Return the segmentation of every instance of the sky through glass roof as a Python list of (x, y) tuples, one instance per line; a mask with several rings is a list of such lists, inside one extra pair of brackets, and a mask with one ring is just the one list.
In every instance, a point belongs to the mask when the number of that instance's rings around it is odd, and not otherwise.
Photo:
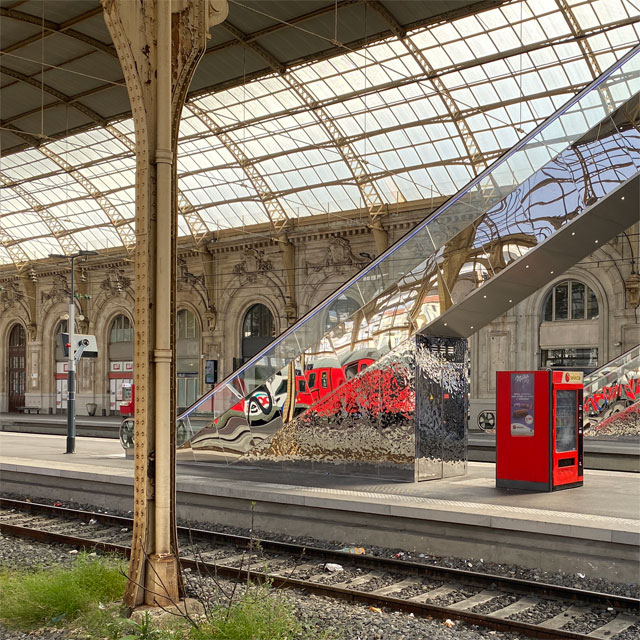
[[(268, 222), (274, 204), (282, 216), (292, 219), (357, 209), (379, 210), (385, 206), (452, 194), (640, 40), (640, 0), (537, 0), (533, 2), (513, 2), (470, 16), (382, 40), (362, 49), (267, 76), (238, 87), (198, 97), (184, 108), (180, 131), (178, 167), (181, 207), (196, 213), (210, 232)], [(135, 167), (132, 121), (126, 120), (0, 158), (0, 264), (44, 258), (52, 252), (122, 247), (125, 228), (133, 228)], [(187, 218), (180, 216), (179, 234), (191, 234)]]

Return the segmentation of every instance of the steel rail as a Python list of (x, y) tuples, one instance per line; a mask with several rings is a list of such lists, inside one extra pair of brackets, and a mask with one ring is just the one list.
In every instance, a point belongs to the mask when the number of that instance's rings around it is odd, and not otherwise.
[[(179, 526), (178, 534), (195, 540), (224, 545), (231, 545), (241, 548), (259, 545), (263, 552), (282, 553), (294, 556), (302, 554), (307, 557), (329, 562), (341, 563), (364, 569), (376, 569), (413, 575), (420, 575), (429, 578), (462, 582), (470, 586), (485, 587), (491, 584), (518, 593), (529, 593), (534, 589), (540, 596), (565, 600), (576, 600), (631, 610), (636, 609), (640, 610), (640, 600), (606, 593), (587, 591), (574, 588), (486, 573), (458, 569), (396, 559), (379, 557), (365, 554), (352, 554), (340, 551), (285, 542)], [(48, 514), (71, 519), (94, 519), (102, 523), (131, 528), (134, 520), (127, 517), (9, 499), (0, 497), (0, 507), (10, 509)]]
[[(636, 613), (640, 612), (640, 600), (616, 595), (589, 591), (514, 578), (367, 555), (359, 555), (271, 540), (260, 540), (245, 536), (179, 527), (179, 534), (192, 541), (203, 541), (246, 549), (257, 547), (263, 552), (284, 554), (294, 557), (346, 564), (363, 569), (376, 570), (464, 584), (476, 587), (497, 589), (510, 593), (525, 594), (565, 601), (574, 601)], [(518, 631), (530, 637), (549, 638), (587, 638), (583, 634), (555, 629), (545, 629), (539, 626), (466, 611), (329, 585), (254, 570), (234, 567), (183, 557), (181, 561), (183, 567), (211, 570), (231, 579), (249, 576), (253, 581), (267, 580), (278, 588), (291, 587), (310, 593), (402, 611), (416, 615), (443, 618), (453, 618), (503, 631)], [(0, 522), (0, 532), (47, 543), (56, 543), (128, 555), (129, 546), (105, 542)], [(74, 520), (94, 519), (103, 524), (131, 528), (132, 518), (0, 498), (0, 507), (24, 512), (37, 513)]]
[[(532, 593), (547, 598), (578, 601), (609, 606), (625, 610), (640, 610), (640, 599), (599, 592), (588, 591), (569, 587), (493, 574), (439, 566), (430, 564), (362, 554), (351, 554), (346, 552), (279, 541), (179, 526), (178, 534), (195, 540), (244, 548), (259, 545), (262, 551), (297, 556), (302, 554), (306, 557), (324, 561), (346, 564), (363, 569), (375, 569), (459, 582), (472, 586), (485, 587), (492, 585), (517, 593)], [(0, 507), (47, 514), (72, 519), (94, 519), (102, 523), (131, 528), (134, 520), (127, 517), (9, 499), (0, 497)]]

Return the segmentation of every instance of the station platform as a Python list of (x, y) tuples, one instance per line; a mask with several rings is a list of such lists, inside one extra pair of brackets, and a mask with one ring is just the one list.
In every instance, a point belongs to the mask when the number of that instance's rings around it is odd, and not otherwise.
[[(0, 413), (0, 431), (5, 431), (31, 433), (39, 433), (57, 435), (66, 434), (67, 422), (67, 414), (52, 414), (41, 411), (37, 413)], [(122, 420), (122, 416), (86, 416), (78, 415), (76, 419), (77, 436), (118, 438), (118, 431)]]
[[(180, 519), (194, 521), (335, 542), (339, 546), (377, 546), (440, 556), (451, 556), (558, 571), (573, 572), (626, 583), (636, 582), (640, 573), (640, 475), (632, 473), (586, 470), (584, 487), (550, 493), (536, 493), (495, 488), (495, 464), (470, 462), (467, 476), (419, 483), (406, 483), (370, 478), (261, 469), (222, 464), (178, 464), (177, 496)], [(0, 433), (0, 486), (3, 493), (88, 504), (109, 509), (131, 510), (133, 501), (133, 461), (126, 458), (117, 440), (78, 437), (75, 454), (66, 456), (64, 436), (9, 433)]]
[[(584, 469), (593, 469), (640, 472), (640, 439), (637, 435), (615, 439), (585, 438), (584, 447)], [(67, 425), (66, 414), (41, 414), (0, 413), (0, 431), (57, 435), (66, 435)], [(122, 421), (122, 416), (76, 416), (76, 428), (78, 436), (119, 439), (119, 426)], [(468, 441), (468, 460), (479, 462), (495, 462), (496, 450), (495, 435), (476, 431), (470, 431)]]

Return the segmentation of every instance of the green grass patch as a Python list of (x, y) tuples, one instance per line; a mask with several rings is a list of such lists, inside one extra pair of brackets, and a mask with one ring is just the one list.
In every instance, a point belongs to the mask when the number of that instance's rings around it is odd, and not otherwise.
[(188, 640), (295, 640), (329, 638), (335, 636), (308, 629), (298, 620), (294, 607), (279, 594), (272, 591), (266, 586), (250, 588), (242, 597), (230, 606), (221, 606), (209, 611), (205, 620), (200, 621), (197, 628), (191, 628)]
[(123, 560), (104, 556), (91, 557), (86, 554), (80, 554), (72, 568), (64, 567), (40, 568), (30, 572), (4, 571), (0, 574), (0, 621), (5, 627), (27, 630), (49, 625), (67, 624), (81, 616), (98, 607), (100, 603), (108, 603), (122, 598), (127, 580), (122, 573), (126, 566)]
[(58, 626), (73, 631), (74, 637), (101, 640), (335, 640), (341, 635), (334, 630), (321, 631), (314, 627), (314, 622), (302, 623), (294, 607), (282, 594), (265, 585), (250, 584), (243, 594), (234, 599), (225, 596), (226, 603), (206, 609), (206, 615), (189, 621), (183, 617), (163, 616), (146, 614), (134, 620), (125, 617), (126, 612), (121, 602), (126, 584), (125, 561), (111, 557), (80, 554), (72, 567), (41, 568), (31, 571), (0, 570), (0, 624), (4, 628), (28, 631), (44, 627)]

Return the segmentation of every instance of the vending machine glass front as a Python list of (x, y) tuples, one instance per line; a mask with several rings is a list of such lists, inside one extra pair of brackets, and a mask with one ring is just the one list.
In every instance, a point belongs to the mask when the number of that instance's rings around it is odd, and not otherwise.
[(578, 392), (575, 390), (557, 390), (556, 395), (555, 436), (555, 452), (560, 453), (571, 452), (577, 450), (577, 429), (578, 407)]

